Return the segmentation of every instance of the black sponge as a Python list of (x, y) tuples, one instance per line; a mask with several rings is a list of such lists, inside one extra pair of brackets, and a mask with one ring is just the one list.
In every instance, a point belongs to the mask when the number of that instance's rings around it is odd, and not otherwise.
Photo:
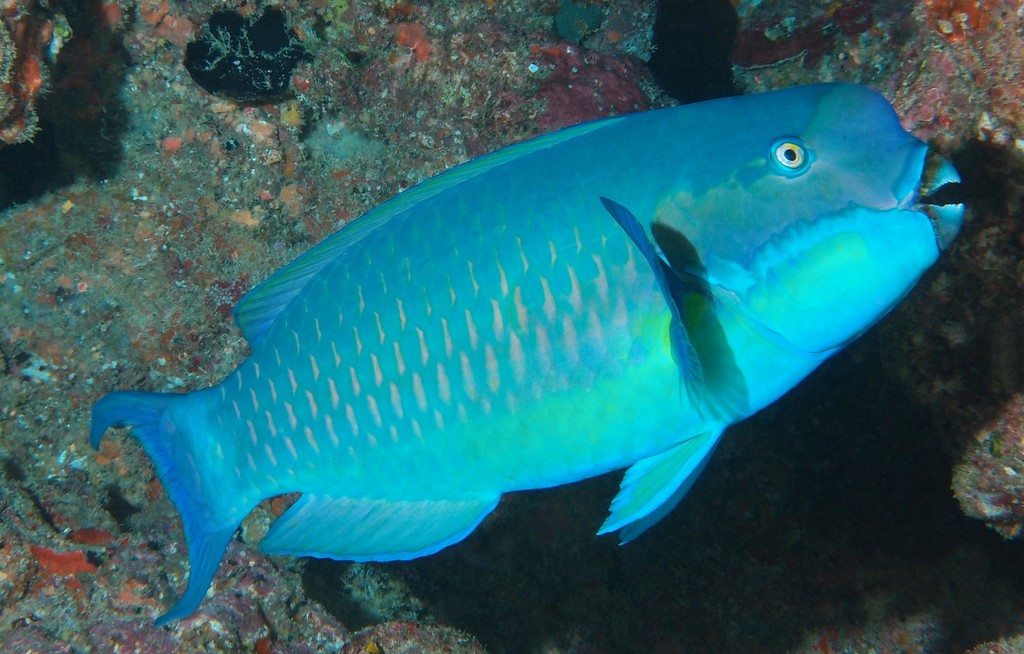
[(269, 8), (257, 19), (247, 19), (233, 11), (220, 11), (212, 14), (199, 37), (189, 43), (186, 50), (185, 65), (195, 82), (208, 91), (237, 101), (262, 103), (278, 100), (288, 95), (290, 78), (294, 69), (300, 62), (312, 59), (287, 26), (285, 14), (277, 8)]

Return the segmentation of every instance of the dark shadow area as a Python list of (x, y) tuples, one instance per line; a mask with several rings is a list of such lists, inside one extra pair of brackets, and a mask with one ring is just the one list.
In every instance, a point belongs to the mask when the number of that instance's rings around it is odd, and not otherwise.
[(65, 15), (74, 35), (64, 46), (51, 68), (50, 87), (39, 97), (38, 108), (40, 130), (32, 142), (0, 148), (0, 210), (27, 201), (83, 178), (98, 181), (113, 176), (121, 160), (121, 140), (127, 127), (127, 115), (118, 96), (128, 65), (128, 57), (121, 43), (120, 37), (100, 22), (99, 0), (68, 0), (54, 4), (54, 8)]
[(352, 564), (325, 559), (307, 558), (302, 576), (303, 591), (305, 596), (319, 603), (349, 629), (355, 631), (377, 623), (379, 618), (363, 608), (359, 603), (350, 597), (341, 578), (345, 570)]
[(683, 104), (739, 94), (739, 90), (733, 85), (730, 58), (738, 28), (738, 19), (734, 6), (727, 0), (658, 0), (653, 39), (654, 50), (648, 65), (658, 84), (669, 95)]
[(120, 488), (114, 485), (109, 485), (104, 489), (106, 496), (103, 507), (111, 516), (122, 531), (130, 531), (132, 527), (131, 522), (132, 517), (142, 510), (130, 502), (125, 496)]

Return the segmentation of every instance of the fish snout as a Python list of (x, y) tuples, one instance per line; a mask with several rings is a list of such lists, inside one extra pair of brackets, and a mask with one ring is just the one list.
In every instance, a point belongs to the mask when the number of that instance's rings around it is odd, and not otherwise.
[(963, 186), (959, 174), (950, 161), (932, 150), (928, 150), (914, 208), (928, 215), (932, 224), (938, 246), (942, 250), (947, 249), (961, 229), (965, 210)]

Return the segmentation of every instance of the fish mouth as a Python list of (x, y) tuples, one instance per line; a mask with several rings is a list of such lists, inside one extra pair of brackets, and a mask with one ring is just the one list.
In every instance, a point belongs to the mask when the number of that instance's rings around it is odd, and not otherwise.
[(962, 226), (965, 208), (964, 201), (965, 192), (958, 173), (950, 161), (930, 149), (926, 156), (914, 208), (928, 216), (933, 228), (938, 246), (942, 250), (947, 249), (959, 232)]

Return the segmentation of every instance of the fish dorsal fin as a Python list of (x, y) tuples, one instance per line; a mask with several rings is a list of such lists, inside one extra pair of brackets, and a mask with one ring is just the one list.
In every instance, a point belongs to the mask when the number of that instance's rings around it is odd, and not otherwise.
[(235, 309), (235, 320), (251, 344), (258, 342), (289, 303), (314, 276), (356, 244), (394, 218), (420, 203), (436, 196), (465, 182), (509, 163), (619, 122), (624, 117), (615, 117), (591, 122), (557, 131), (516, 145), (510, 146), (460, 165), (442, 174), (425, 181), (374, 209), (341, 229), (258, 285), (241, 299)]

